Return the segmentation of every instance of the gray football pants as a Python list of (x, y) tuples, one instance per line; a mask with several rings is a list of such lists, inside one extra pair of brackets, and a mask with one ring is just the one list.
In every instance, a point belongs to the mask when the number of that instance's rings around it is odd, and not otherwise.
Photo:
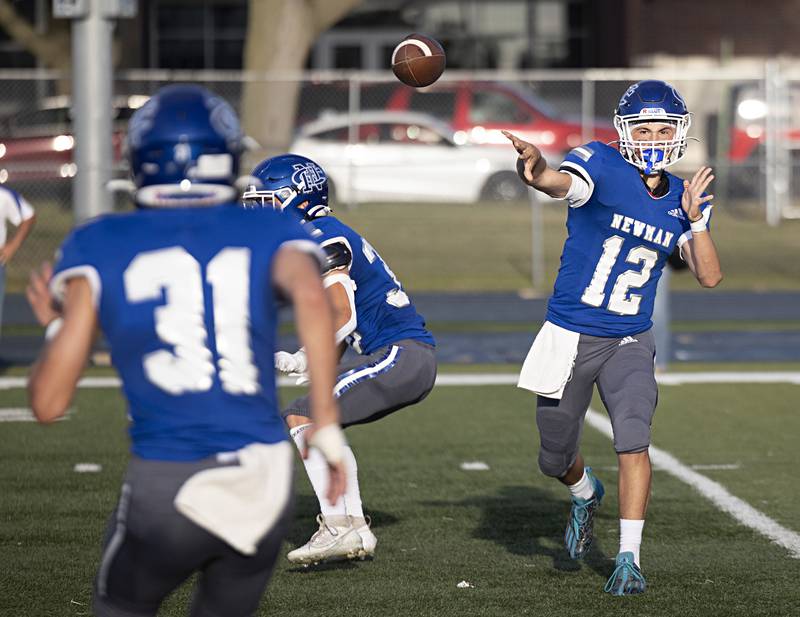
[(96, 617), (154, 617), (165, 597), (195, 572), (199, 573), (190, 615), (194, 617), (249, 617), (255, 613), (272, 572), (281, 544), (290, 524), (292, 511), (292, 499), (276, 524), (260, 542), (255, 556), (245, 556), (180, 514), (173, 505), (175, 495), (186, 480), (197, 472), (222, 465), (214, 457), (195, 462), (173, 462), (146, 460), (133, 456), (128, 467), (119, 502), (107, 525), (102, 561), (94, 584), (93, 609)]
[(648, 330), (630, 337), (620, 338), (597, 337), (581, 334), (572, 375), (560, 400), (538, 396), (537, 401), (537, 424), (540, 436), (539, 467), (545, 475), (562, 478), (576, 460), (585, 415), (591, 401), (595, 382), (611, 421), (614, 435), (614, 446), (617, 453), (631, 453), (643, 451), (649, 447), (652, 421), (657, 402), (657, 388), (654, 372), (655, 343), (652, 333)]
[[(341, 423), (343, 427), (372, 422), (400, 409), (418, 402), (425, 398), (434, 386), (437, 369), (435, 350), (432, 346), (412, 339), (404, 339), (379, 349), (371, 354), (340, 365), (337, 370), (338, 375), (334, 390), (341, 411)], [(303, 396), (291, 402), (282, 412), (284, 418), (289, 415), (310, 416), (309, 396)]]

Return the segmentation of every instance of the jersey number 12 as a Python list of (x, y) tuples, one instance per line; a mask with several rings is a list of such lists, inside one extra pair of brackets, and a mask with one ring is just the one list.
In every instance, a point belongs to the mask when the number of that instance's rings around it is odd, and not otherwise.
[[(651, 271), (657, 262), (658, 256), (657, 252), (644, 246), (637, 246), (629, 251), (626, 259), (627, 263), (642, 265), (641, 271), (627, 270), (618, 276), (613, 286), (607, 306), (609, 311), (622, 315), (630, 316), (638, 313), (641, 300), (641, 294), (627, 294), (631, 288), (640, 288), (649, 280)], [(604, 291), (609, 277), (618, 257), (625, 239), (617, 235), (607, 238), (603, 245), (603, 252), (596, 266), (591, 282), (586, 288), (581, 298), (582, 302), (594, 307), (599, 307), (603, 304), (606, 295)]]

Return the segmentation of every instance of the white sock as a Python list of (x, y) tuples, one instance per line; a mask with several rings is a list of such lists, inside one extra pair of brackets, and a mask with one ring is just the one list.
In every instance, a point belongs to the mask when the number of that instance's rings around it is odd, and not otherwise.
[(344, 447), (344, 459), (347, 476), (347, 483), (344, 498), (345, 508), (347, 515), (358, 518), (363, 519), (364, 517), (358, 479), (358, 465), (350, 446)]
[(620, 519), (620, 545), (619, 552), (632, 552), (634, 556), (634, 560), (637, 566), (640, 566), (640, 550), (644, 520)]
[(577, 483), (571, 485), (567, 485), (572, 496), (587, 500), (592, 498), (594, 494), (594, 487), (585, 470), (584, 471), (582, 477)]
[[(308, 458), (302, 460), (307, 474), (318, 500), (323, 517), (338, 516), (346, 516), (345, 500), (341, 498), (334, 504), (330, 504), (326, 497), (329, 481), (328, 465), (323, 455), (315, 448), (310, 448)], [(305, 447), (305, 441), (304, 432), (313, 425), (309, 423), (290, 429), (290, 434), (301, 454)]]

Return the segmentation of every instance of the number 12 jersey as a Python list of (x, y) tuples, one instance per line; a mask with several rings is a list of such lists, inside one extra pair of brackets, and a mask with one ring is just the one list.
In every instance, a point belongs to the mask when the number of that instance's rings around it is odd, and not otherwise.
[[(660, 197), (653, 197), (643, 182), (638, 169), (623, 159), (618, 150), (600, 142), (593, 142), (571, 150), (559, 169), (574, 175), (573, 181), (583, 181), (589, 186), (589, 196), (570, 204), (567, 221), (568, 236), (564, 246), (554, 292), (548, 304), (547, 320), (572, 331), (600, 337), (624, 337), (650, 329), (657, 284), (669, 255), (691, 238), (690, 224), (681, 206), (683, 180), (667, 172), (668, 191)], [(703, 216), (708, 225), (712, 206), (704, 203)]]

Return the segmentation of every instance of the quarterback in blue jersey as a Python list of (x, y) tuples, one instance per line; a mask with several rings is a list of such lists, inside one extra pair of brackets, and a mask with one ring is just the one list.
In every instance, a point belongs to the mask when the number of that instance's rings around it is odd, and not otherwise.
[(618, 148), (596, 141), (574, 148), (557, 170), (548, 167), (538, 148), (506, 132), (519, 155), (517, 170), (526, 184), (568, 203), (567, 236), (545, 323), (536, 338), (521, 371), (519, 386), (537, 393), (537, 423), (540, 434), (539, 465), (544, 474), (560, 479), (570, 490), (572, 501), (564, 542), (572, 558), (582, 559), (592, 543), (594, 513), (603, 500), (604, 486), (583, 460), (578, 448), (583, 423), (595, 383), (610, 417), (619, 464), (620, 546), (615, 569), (604, 590), (615, 595), (641, 594), (646, 588), (639, 553), (652, 476), (649, 457), (650, 431), (657, 399), (654, 365), (655, 350), (651, 320), (657, 284), (667, 259), (676, 247), (702, 287), (715, 287), (722, 279), (718, 256), (709, 231), (713, 195), (704, 194), (713, 178), (710, 167), (703, 167), (689, 180), (683, 180), (665, 170), (684, 156), (691, 117), (681, 96), (671, 85), (652, 80), (635, 83), (623, 94), (613, 120), (619, 136)]
[(39, 421), (49, 423), (65, 414), (89, 354), (98, 321), (107, 338), (128, 404), (132, 451), (117, 507), (110, 519), (93, 595), (93, 614), (100, 616), (155, 616), (163, 599), (194, 572), (200, 573), (190, 615), (254, 616), (271, 573), (291, 515), (293, 455), (276, 402), (273, 364), (277, 293), (293, 302), (312, 380), (312, 413), (317, 429), (309, 440), (325, 463), (330, 500), (337, 500), (344, 490), (344, 443), (333, 393), (336, 360), (333, 321), (318, 269), (324, 257), (298, 223), (273, 212), (239, 209), (234, 182), (238, 168), (241, 135), (238, 119), (229, 104), (197, 85), (164, 87), (132, 116), (129, 129), (130, 161), (136, 188), (137, 211), (100, 217), (74, 230), (62, 245), (54, 273), (48, 266), (33, 274), (27, 293), (34, 311), (51, 336), (31, 374), (29, 388), (31, 406)]
[[(434, 340), (394, 273), (367, 240), (330, 214), (327, 178), (324, 171), (308, 158), (289, 154), (265, 160), (253, 170), (255, 184), (243, 194), (244, 205), (279, 209), (289, 218), (302, 221), (312, 237), (326, 253), (326, 263), (323, 269), (324, 284), (334, 309), (337, 345), (341, 356), (348, 345), (359, 355), (356, 360), (341, 362), (334, 391), (340, 407), (343, 427), (370, 422), (420, 401), (432, 390), (436, 375)], [(308, 564), (335, 560), (372, 557), (377, 541), (364, 514), (359, 489), (356, 460), (350, 448), (345, 447), (345, 459), (348, 481), (343, 499), (331, 505), (323, 499), (327, 484), (320, 459), (311, 454), (305, 461), (305, 468), (320, 502), (319, 529), (305, 545), (289, 553), (287, 558), (294, 563)], [(311, 427), (307, 397), (300, 397), (282, 411), (299, 450), (304, 450), (306, 430)], [(280, 352), (276, 355), (276, 367), (283, 372), (301, 376), (305, 371), (305, 353), (302, 349), (296, 353)]]

